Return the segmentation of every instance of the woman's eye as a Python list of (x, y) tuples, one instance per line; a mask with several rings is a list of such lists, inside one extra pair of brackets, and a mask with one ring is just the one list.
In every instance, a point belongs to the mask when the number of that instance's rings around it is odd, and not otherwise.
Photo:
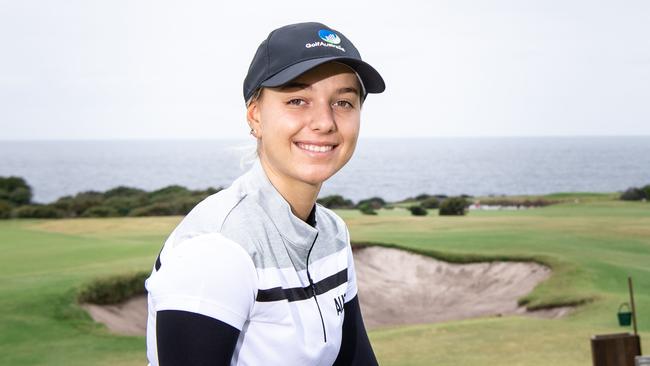
[(336, 105), (340, 107), (347, 108), (352, 108), (354, 107), (350, 102), (343, 100), (336, 102)]
[(298, 106), (303, 104), (300, 104), (305, 101), (301, 99), (293, 99), (289, 101), (288, 104), (294, 105)]

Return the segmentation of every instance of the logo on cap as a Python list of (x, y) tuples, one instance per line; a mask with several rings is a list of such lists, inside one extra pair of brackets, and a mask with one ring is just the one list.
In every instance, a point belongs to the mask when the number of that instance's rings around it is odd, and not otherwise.
[(320, 38), (326, 42), (330, 43), (331, 44), (338, 45), (341, 41), (341, 40), (337, 34), (329, 30), (324, 29), (320, 29), (318, 33)]

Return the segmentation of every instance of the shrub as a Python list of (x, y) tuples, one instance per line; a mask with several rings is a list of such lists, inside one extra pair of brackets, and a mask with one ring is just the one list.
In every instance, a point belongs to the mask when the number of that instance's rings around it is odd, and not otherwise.
[(7, 219), (11, 217), (11, 213), (13, 206), (8, 201), (4, 200), (0, 200), (0, 219)]
[(0, 199), (8, 201), (14, 205), (23, 205), (31, 203), (32, 193), (31, 188), (22, 177), (9, 176), (11, 177), (0, 177)]
[(423, 207), (419, 205), (413, 205), (408, 208), (412, 215), (417, 216), (424, 216), (428, 214), (427, 210)]
[(105, 198), (120, 197), (127, 197), (145, 195), (147, 192), (141, 189), (124, 186), (120, 186), (113, 188), (106, 191), (103, 194)]
[(119, 275), (98, 279), (83, 286), (76, 299), (80, 303), (91, 303), (103, 305), (119, 303), (139, 294), (145, 294), (146, 290), (144, 284), (149, 275), (147, 272), (132, 273), (134, 274)]
[(650, 200), (650, 184), (644, 186), (640, 189), (645, 193), (645, 198), (648, 200)]
[(139, 217), (144, 216), (165, 216), (174, 215), (174, 209), (171, 204), (162, 202), (158, 202), (147, 206), (141, 207), (136, 208), (129, 212), (129, 216)]
[(439, 212), (440, 215), (465, 215), (466, 210), (469, 205), (468, 201), (463, 197), (458, 196), (456, 197), (450, 197), (442, 201), (440, 205)]
[(354, 208), (354, 203), (350, 200), (345, 198), (340, 195), (330, 195), (325, 197), (317, 199), (317, 202), (326, 207), (331, 209), (344, 208)]
[(134, 209), (138, 207), (142, 207), (148, 204), (147, 195), (137, 194), (139, 195), (125, 196), (113, 196), (107, 199), (103, 202), (102, 206), (111, 208), (117, 211), (117, 216), (126, 216)]
[(361, 206), (364, 205), (368, 204), (369, 205), (375, 210), (382, 208), (386, 203), (381, 197), (373, 197), (366, 199), (362, 200), (357, 203), (357, 208), (361, 209)]
[(180, 215), (185, 215), (190, 212), (192, 208), (196, 206), (203, 198), (199, 197), (185, 196), (187, 197), (177, 197), (166, 201), (156, 202), (146, 206), (133, 209), (129, 214), (129, 216), (157, 216)]
[(115, 208), (100, 205), (98, 206), (94, 206), (89, 208), (83, 212), (82, 217), (113, 217), (120, 216), (118, 212)]
[(14, 209), (12, 213), (13, 217), (24, 218), (61, 218), (65, 216), (64, 212), (50, 205), (24, 205)]
[(13, 202), (16, 205), (21, 205), (30, 204), (32, 197), (32, 191), (28, 188), (23, 187), (19, 187), (9, 193), (9, 201)]
[(81, 216), (85, 211), (91, 207), (101, 205), (105, 199), (101, 192), (93, 191), (78, 192), (75, 196), (65, 196), (60, 198), (50, 205), (65, 212), (65, 216), (72, 217)]
[(435, 209), (439, 208), (440, 203), (439, 199), (433, 196), (431, 196), (421, 201), (420, 205), (424, 208), (429, 209)]
[(430, 195), (425, 193), (423, 193), (416, 196), (415, 196), (414, 200), (421, 201), (425, 200), (433, 196)]
[(204, 198), (216, 193), (217, 193), (223, 189), (222, 187), (216, 187), (218, 188), (210, 187), (209, 187), (204, 190), (198, 190), (192, 191), (192, 194), (204, 197)]
[(633, 201), (645, 199), (646, 199), (650, 198), (646, 196), (646, 192), (642, 189), (634, 187), (631, 187), (626, 190), (620, 197), (621, 200)]
[(153, 191), (149, 193), (149, 198), (151, 202), (159, 202), (167, 200), (171, 197), (180, 196), (186, 196), (191, 193), (188, 189), (182, 186), (178, 185), (172, 185)]
[(357, 205), (357, 207), (363, 214), (368, 215), (377, 215), (377, 213), (373, 207), (369, 202), (367, 202)]
[(560, 201), (543, 198), (527, 199), (529, 198), (509, 198), (489, 198), (481, 199), (480, 202), (481, 205), (499, 206), (510, 207), (542, 207), (550, 205), (559, 203)]

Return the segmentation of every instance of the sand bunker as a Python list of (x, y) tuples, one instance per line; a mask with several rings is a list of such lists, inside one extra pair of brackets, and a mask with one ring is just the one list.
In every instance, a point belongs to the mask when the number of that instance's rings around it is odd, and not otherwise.
[[(468, 264), (452, 264), (402, 250), (374, 246), (355, 249), (354, 253), (360, 299), (365, 323), (368, 328), (393, 325), (439, 322), (477, 317), (522, 314), (553, 318), (563, 316), (572, 310), (567, 307), (531, 312), (517, 305), (517, 299), (529, 293), (535, 286), (549, 277), (551, 273), (549, 268), (538, 264), (526, 262), (491, 262)], [(83, 305), (95, 321), (102, 322), (114, 333), (130, 335), (144, 335), (146, 331), (147, 309), (147, 296), (138, 296), (124, 303), (106, 306), (87, 304)]]
[[(355, 262), (359, 284), (359, 297), (365, 322), (368, 328), (389, 325), (439, 322), (477, 317), (532, 313), (517, 305), (517, 300), (532, 291), (536, 285), (548, 278), (551, 273), (549, 267), (529, 262), (488, 262), (468, 264), (453, 264), (402, 250), (378, 247), (366, 247), (355, 250)], [(548, 317), (554, 317), (566, 314), (569, 309), (555, 309), (531, 314)]]

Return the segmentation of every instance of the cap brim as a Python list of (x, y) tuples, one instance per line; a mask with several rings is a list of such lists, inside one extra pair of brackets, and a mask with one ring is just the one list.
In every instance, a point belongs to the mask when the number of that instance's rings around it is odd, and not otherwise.
[(338, 56), (333, 57), (317, 58), (303, 61), (292, 65), (282, 70), (260, 84), (264, 87), (278, 87), (285, 84), (306, 72), (326, 62), (335, 61), (348, 65), (358, 73), (364, 85), (363, 85), (367, 93), (382, 93), (385, 89), (385, 84), (383, 79), (379, 73), (371, 66), (365, 62), (358, 59)]

